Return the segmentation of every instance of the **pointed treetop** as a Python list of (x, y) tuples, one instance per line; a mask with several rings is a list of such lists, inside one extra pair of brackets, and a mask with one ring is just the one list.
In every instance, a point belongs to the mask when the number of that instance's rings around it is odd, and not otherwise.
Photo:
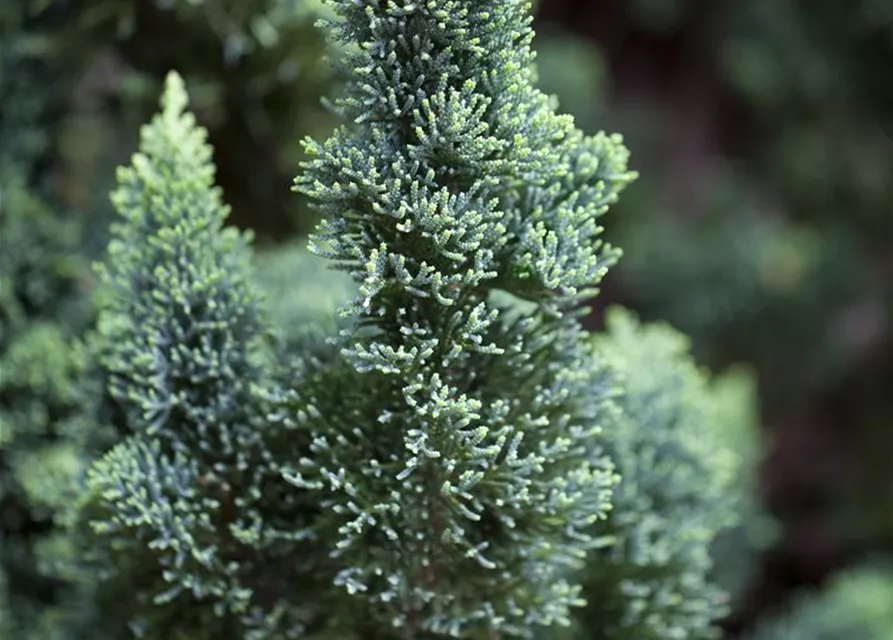
[(177, 71), (171, 69), (168, 73), (165, 79), (164, 91), (161, 100), (161, 106), (166, 120), (179, 118), (187, 108), (189, 100), (184, 81)]

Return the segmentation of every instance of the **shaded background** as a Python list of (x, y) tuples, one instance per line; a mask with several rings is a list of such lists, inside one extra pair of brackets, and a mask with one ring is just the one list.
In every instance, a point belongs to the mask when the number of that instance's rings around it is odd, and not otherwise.
[(727, 628), (735, 632), (786, 600), (794, 589), (817, 585), (842, 568), (893, 549), (893, 345), (890, 328), (893, 253), (893, 3), (867, 0), (844, 3), (827, 0), (548, 0), (540, 3), (539, 25), (541, 81), (587, 129), (603, 128), (624, 133), (641, 177), (606, 219), (609, 235), (627, 254), (608, 278), (599, 305), (618, 301), (640, 311), (646, 319), (666, 319), (691, 336), (701, 361), (715, 368), (738, 362), (751, 364), (759, 376), (766, 451), (760, 478), (764, 505), (779, 527), (763, 544), (760, 565)]
[(646, 319), (664, 318), (691, 335), (702, 362), (717, 368), (735, 362), (751, 363), (759, 376), (766, 449), (761, 478), (764, 507), (780, 524), (774, 537), (766, 541), (757, 573), (728, 628), (735, 630), (784, 601), (795, 588), (818, 584), (840, 568), (893, 548), (893, 343), (890, 332), (893, 221), (893, 3), (868, 0), (843, 3), (826, 0), (632, 0), (546, 0), (539, 14), (542, 81), (587, 128), (601, 127), (624, 132), (642, 176), (605, 223), (627, 255), (607, 281), (600, 303), (621, 302), (641, 311)]
[[(765, 451), (759, 478), (764, 517), (752, 529), (756, 560), (743, 561), (748, 583), (725, 627), (733, 633), (750, 627), (755, 619), (782, 606), (800, 589), (821, 584), (838, 571), (893, 552), (893, 290), (893, 1), (874, 0), (541, 0), (536, 23), (541, 86), (590, 133), (602, 129), (624, 133), (640, 177), (605, 220), (607, 235), (626, 255), (606, 280), (596, 310), (619, 302), (639, 312), (645, 320), (665, 319), (690, 336), (700, 362), (716, 370), (740, 363), (758, 375)], [(337, 91), (339, 74), (325, 59), (338, 53), (312, 25), (323, 9), (317, 0), (25, 0), (30, 10), (14, 56), (4, 58), (5, 81), (23, 77), (41, 103), (40, 130), (46, 139), (33, 166), (52, 201), (82, 222), (84, 251), (96, 258), (104, 247), (114, 171), (135, 149), (138, 127), (154, 111), (163, 76), (173, 67), (185, 76), (199, 119), (209, 129), (222, 186), (236, 225), (256, 230), (261, 247), (285, 242), (313, 227), (313, 216), (288, 188), (299, 166), (302, 135), (325, 136), (333, 124), (319, 97)]]

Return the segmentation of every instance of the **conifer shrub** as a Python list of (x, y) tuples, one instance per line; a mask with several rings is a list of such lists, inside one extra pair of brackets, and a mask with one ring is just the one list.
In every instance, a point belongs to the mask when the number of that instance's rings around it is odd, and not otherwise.
[[(608, 509), (615, 475), (600, 441), (600, 425), (612, 413), (605, 367), (589, 353), (574, 308), (616, 259), (616, 251), (601, 241), (598, 219), (634, 175), (626, 169), (627, 154), (617, 136), (584, 137), (533, 85), (529, 2), (332, 3), (341, 17), (331, 27), (345, 45), (354, 80), (336, 106), (346, 121), (324, 144), (308, 143), (312, 159), (296, 184), (324, 214), (310, 247), (352, 273), (360, 294), (348, 309), (357, 324), (345, 335), (339, 374), (349, 381), (350, 392), (334, 393), (306, 385), (295, 390), (293, 410), (313, 405), (322, 418), (306, 420), (312, 453), (295, 465), (292, 482), (321, 501), (320, 537), (327, 541), (333, 582), (349, 596), (344, 606), (364, 611), (369, 627), (362, 637), (376, 637), (389, 627), (408, 638), (424, 634), (483, 637), (495, 634), (531, 636), (538, 626), (565, 623), (579, 591), (566, 577), (598, 539), (588, 530)], [(500, 306), (490, 299), (494, 290), (537, 303), (533, 315), (501, 321)], [(323, 406), (339, 406), (336, 420)]]
[[(635, 177), (619, 135), (584, 136), (535, 86), (529, 1), (332, 0), (330, 29), (340, 43), (353, 79), (334, 107), (344, 122), (325, 143), (307, 141), (308, 161), (295, 183), (324, 217), (308, 244), (316, 257), (285, 249), (252, 262), (251, 236), (224, 225), (227, 215), (205, 131), (190, 111), (183, 79), (170, 73), (158, 113), (141, 131), (139, 151), (120, 173), (112, 201), (117, 213), (106, 258), (97, 269), (99, 318), (90, 351), (109, 400), (118, 410), (98, 412), (120, 439), (90, 466), (69, 532), (81, 558), (80, 571), (68, 573), (85, 613), (65, 633), (100, 638), (366, 639), (603, 637), (612, 638), (708, 637), (723, 607), (710, 575), (709, 547), (735, 520), (742, 453), (725, 441), (746, 414), (691, 364), (683, 338), (664, 327), (646, 328), (617, 311), (606, 335), (593, 337), (581, 328), (582, 308), (620, 252), (602, 240), (601, 217)], [(335, 273), (314, 266), (324, 257)]]
[[(186, 96), (180, 76), (171, 75), (160, 112), (141, 132), (141, 150), (128, 168), (121, 170), (113, 201), (122, 218), (113, 228), (107, 259), (99, 273), (108, 298), (98, 321), (110, 394), (123, 407), (122, 441), (95, 464), (89, 475), (82, 513), (94, 538), (107, 544), (89, 546), (99, 576), (110, 588), (130, 591), (103, 622), (116, 638), (128, 628), (145, 637), (294, 637), (290, 619), (283, 618), (278, 603), (263, 611), (256, 599), (278, 554), (299, 538), (300, 521), (296, 516), (282, 520), (295, 530), (278, 528), (277, 512), (285, 516), (294, 508), (269, 447), (265, 426), (269, 411), (260, 391), (267, 379), (264, 337), (269, 333), (251, 277), (247, 237), (233, 229), (221, 229), (228, 211), (214, 182), (206, 133), (185, 110)], [(279, 565), (285, 575), (268, 577), (280, 581), (299, 567)], [(276, 582), (264, 587), (278, 593)]]

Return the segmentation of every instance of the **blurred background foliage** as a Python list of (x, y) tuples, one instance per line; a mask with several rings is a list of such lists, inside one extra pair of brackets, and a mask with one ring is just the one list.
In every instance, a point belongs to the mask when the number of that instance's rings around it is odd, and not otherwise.
[(848, 570), (831, 580), (824, 591), (799, 594), (788, 606), (758, 624), (754, 633), (750, 636), (750, 640), (848, 640), (858, 638), (862, 640), (887, 640), (893, 628), (893, 572), (879, 564), (875, 566), (864, 566)]
[[(893, 3), (881, 0), (541, 0), (536, 25), (540, 84), (585, 129), (623, 132), (641, 176), (607, 219), (608, 234), (626, 255), (607, 279), (596, 306), (623, 303), (646, 321), (662, 319), (689, 336), (698, 361), (718, 371), (736, 364), (758, 375), (763, 452), (751, 526), (717, 548), (724, 583), (736, 586), (727, 631), (765, 638), (809, 637), (809, 611), (827, 606), (842, 621), (861, 614), (855, 567), (893, 553), (893, 324), (893, 82)], [(335, 121), (319, 99), (338, 90), (337, 51), (313, 25), (325, 12), (322, 0), (23, 0), (0, 3), (0, 429), (0, 591), (51, 599), (56, 584), (36, 564), (64, 496), (49, 490), (25, 452), (42, 450), (75, 474), (79, 456), (54, 448), (59, 430), (75, 430), (85, 394), (72, 383), (83, 360), (82, 334), (91, 319), (89, 262), (104, 249), (115, 169), (135, 150), (139, 124), (151, 115), (165, 73), (174, 68), (184, 75), (198, 118), (208, 130), (233, 223), (255, 231), (263, 248), (257, 269), (279, 317), (328, 330), (329, 317), (305, 318), (300, 306), (290, 306), (293, 270), (319, 269), (290, 246), (315, 223), (300, 197), (289, 192), (305, 134), (323, 138)], [(9, 611), (27, 612), (27, 602), (14, 595), (0, 609), (0, 636), (23, 629)], [(301, 290), (334, 308), (344, 292), (309, 276)], [(305, 345), (312, 333), (281, 337), (283, 351)], [(882, 603), (884, 579), (872, 572), (871, 589)], [(27, 415), (28, 433), (12, 428)], [(857, 631), (827, 638), (862, 638)]]
[(766, 449), (761, 478), (763, 507), (777, 522), (774, 539), (761, 527), (762, 562), (728, 627), (736, 631), (798, 589), (821, 584), (828, 576), (875, 551), (893, 552), (893, 470), (886, 461), (893, 450), (893, 334), (890, 321), (893, 310), (893, 86), (893, 4), (881, 1), (784, 0), (720, 1), (680, 0), (584, 1), (540, 2), (541, 83), (585, 128), (623, 131), (642, 176), (605, 223), (626, 255), (608, 279), (598, 304), (622, 303), (639, 311), (645, 320), (665, 319), (691, 337), (698, 359), (714, 368), (737, 362), (750, 364), (758, 373)]

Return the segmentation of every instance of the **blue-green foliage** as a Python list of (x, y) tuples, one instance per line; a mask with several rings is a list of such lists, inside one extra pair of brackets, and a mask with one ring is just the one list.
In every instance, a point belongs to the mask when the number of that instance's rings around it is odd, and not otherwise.
[(336, 108), (347, 121), (325, 144), (307, 143), (311, 157), (297, 183), (325, 216), (310, 246), (347, 274), (321, 273), (312, 256), (287, 248), (251, 263), (247, 236), (223, 227), (228, 211), (216, 186), (205, 131), (195, 125), (179, 75), (170, 74), (160, 112), (142, 132), (139, 152), (121, 172), (113, 200), (120, 217), (99, 275), (102, 286), (97, 351), (111, 396), (122, 408), (115, 425), (125, 438), (91, 467), (76, 533), (84, 547), (86, 583), (98, 577), (96, 637), (398, 640), (429, 638), (552, 637), (590, 599), (568, 632), (613, 639), (699, 637), (721, 611), (719, 590), (710, 584), (709, 546), (735, 519), (735, 488), (743, 454), (722, 444), (746, 419), (725, 400), (749, 396), (711, 387), (689, 361), (685, 342), (666, 328), (640, 329), (627, 316), (612, 317), (609, 336), (593, 339), (580, 328), (578, 308), (619, 254), (601, 241), (599, 219), (633, 177), (618, 136), (585, 137), (534, 87), (528, 2), (334, 0), (334, 32), (342, 41), (354, 79)]
[[(583, 137), (568, 117), (554, 115), (547, 97), (533, 86), (529, 2), (398, 1), (331, 2), (339, 17), (331, 27), (345, 46), (353, 78), (337, 108), (347, 121), (325, 144), (308, 143), (312, 158), (297, 183), (325, 216), (310, 246), (349, 271), (361, 289), (349, 309), (356, 322), (342, 337), (349, 389), (337, 393), (311, 384), (295, 391), (294, 407), (313, 405), (322, 417), (301, 422), (312, 435), (311, 456), (296, 462), (292, 482), (307, 492), (316, 492), (324, 511), (318, 526), (333, 559), (333, 578), (352, 597), (346, 606), (365, 611), (371, 629), (397, 626), (406, 638), (433, 633), (485, 638), (494, 633), (530, 636), (538, 625), (565, 622), (580, 595), (564, 576), (596, 541), (586, 530), (606, 513), (614, 476), (600, 449), (600, 426), (610, 415), (610, 389), (569, 309), (599, 281), (618, 254), (601, 241), (598, 220), (633, 176), (626, 168), (627, 153), (617, 136)], [(509, 320), (489, 298), (497, 289), (539, 303), (534, 315)]]
[[(213, 183), (214, 171), (205, 132), (185, 110), (187, 98), (179, 75), (169, 77), (160, 114), (142, 131), (140, 152), (134, 155), (131, 166), (121, 170), (113, 200), (122, 220), (114, 225), (107, 259), (99, 271), (106, 298), (99, 323), (111, 395), (122, 404), (126, 418), (120, 428), (130, 435), (92, 467), (83, 511), (90, 527), (94, 562), (119, 599), (103, 620), (116, 638), (126, 622), (141, 637), (177, 638), (243, 637), (256, 639), (293, 637), (296, 629), (278, 608), (280, 581), (298, 570), (298, 562), (277, 565), (275, 559), (299, 537), (300, 527), (271, 450), (264, 424), (266, 412), (262, 391), (265, 379), (263, 344), (268, 332), (251, 277), (248, 238), (235, 230), (221, 228), (228, 211)], [(274, 605), (262, 606), (260, 589)]]
[(608, 360), (621, 389), (617, 418), (605, 429), (612, 436), (607, 447), (621, 477), (607, 521), (597, 527), (598, 534), (611, 538), (612, 544), (591, 553), (584, 577), (584, 596), (589, 603), (579, 616), (576, 637), (638, 640), (717, 637), (711, 624), (724, 613), (725, 595), (711, 577), (710, 547), (718, 537), (739, 521), (748, 484), (741, 484), (742, 470), (753, 454), (748, 445), (755, 428), (751, 380), (738, 374), (711, 380), (691, 362), (688, 340), (666, 325), (641, 325), (627, 312), (613, 308), (608, 314), (606, 334), (595, 337), (596, 350)]
[(893, 575), (888, 566), (879, 565), (848, 570), (836, 577), (820, 592), (801, 596), (787, 612), (763, 623), (747, 638), (755, 640), (890, 640), (893, 636)]
[[(201, 416), (189, 414), (191, 404), (225, 401), (218, 397), (222, 388), (238, 397), (246, 383), (239, 379), (244, 374), (251, 374), (250, 348), (262, 329), (256, 313), (257, 302), (247, 279), (249, 257), (244, 238), (234, 230), (219, 231), (228, 212), (213, 184), (214, 169), (204, 130), (197, 127), (191, 114), (184, 114), (186, 98), (177, 76), (171, 76), (161, 114), (142, 131), (140, 152), (134, 155), (131, 167), (120, 170), (113, 202), (124, 221), (114, 224), (106, 262), (101, 268), (100, 278), (114, 293), (101, 318), (106, 335), (112, 346), (106, 365), (111, 373), (113, 394), (128, 408), (130, 424), (139, 425), (146, 421), (145, 434), (206, 445)], [(222, 404), (211, 407), (227, 415), (234, 409)], [(201, 393), (198, 400), (180, 395)]]

